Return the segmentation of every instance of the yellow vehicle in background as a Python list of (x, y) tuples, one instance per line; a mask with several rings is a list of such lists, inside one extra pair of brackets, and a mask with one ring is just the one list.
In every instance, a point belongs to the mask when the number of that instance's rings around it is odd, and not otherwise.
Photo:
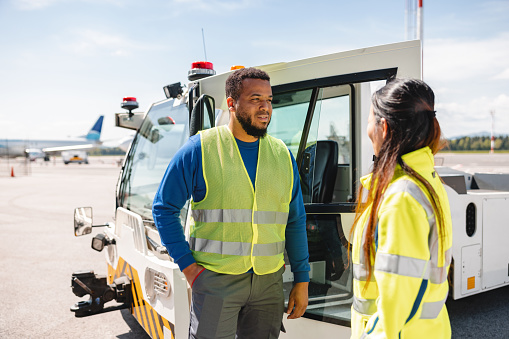
[(62, 151), (61, 154), (63, 162), (67, 165), (67, 164), (71, 163), (88, 164), (88, 154), (86, 151), (78, 150), (71, 150), (69, 151)]

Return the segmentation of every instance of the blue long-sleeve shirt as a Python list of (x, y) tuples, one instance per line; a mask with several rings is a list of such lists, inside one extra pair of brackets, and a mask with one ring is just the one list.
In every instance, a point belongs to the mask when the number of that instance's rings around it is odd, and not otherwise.
[[(153, 212), (154, 220), (159, 231), (163, 245), (167, 248), (170, 255), (179, 266), (181, 270), (195, 262), (188, 244), (185, 238), (180, 220), (180, 212), (188, 199), (192, 197), (194, 201), (201, 201), (206, 195), (206, 186), (203, 175), (201, 149), (201, 138), (199, 134), (190, 138), (172, 159), (156, 193), (153, 204)], [(306, 215), (303, 202), (298, 171), (295, 159), (291, 156), (294, 174), (292, 197), (289, 208), (289, 216), (285, 234), (286, 240), (286, 248), (295, 282), (304, 282), (309, 281), (309, 257), (305, 224), (306, 224)], [(249, 143), (236, 139), (244, 164), (254, 187), (255, 185), (259, 141)]]

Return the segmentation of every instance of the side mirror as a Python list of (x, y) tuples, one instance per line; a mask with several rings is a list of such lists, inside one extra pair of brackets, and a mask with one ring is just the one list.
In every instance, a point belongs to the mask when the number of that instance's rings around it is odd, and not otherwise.
[(130, 113), (115, 113), (115, 126), (128, 129), (137, 130), (140, 128), (143, 121), (145, 117), (145, 113), (137, 112), (129, 114)]
[(203, 94), (199, 98), (193, 108), (191, 113), (190, 122), (190, 136), (195, 135), (198, 131), (214, 127), (215, 123), (215, 101), (213, 97)]
[(74, 210), (74, 236), (80, 236), (92, 233), (93, 218), (92, 215), (92, 207), (81, 207)]

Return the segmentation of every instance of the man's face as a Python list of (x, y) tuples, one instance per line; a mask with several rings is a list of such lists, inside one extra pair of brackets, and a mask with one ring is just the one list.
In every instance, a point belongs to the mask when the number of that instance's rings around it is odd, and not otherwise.
[(243, 80), (242, 85), (242, 91), (237, 101), (235, 101), (235, 116), (247, 134), (256, 137), (261, 137), (265, 136), (272, 114), (272, 92), (270, 82), (266, 80), (248, 78)]

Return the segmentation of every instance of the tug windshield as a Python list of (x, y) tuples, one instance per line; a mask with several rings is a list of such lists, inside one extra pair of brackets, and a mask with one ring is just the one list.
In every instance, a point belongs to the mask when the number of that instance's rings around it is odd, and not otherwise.
[(169, 163), (173, 156), (189, 138), (189, 112), (186, 104), (174, 99), (170, 99), (153, 105), (147, 114), (134, 141), (124, 168), (123, 178), (120, 183), (118, 198), (119, 205), (139, 214), (146, 220), (153, 220), (152, 213), (152, 202), (158, 187)]

